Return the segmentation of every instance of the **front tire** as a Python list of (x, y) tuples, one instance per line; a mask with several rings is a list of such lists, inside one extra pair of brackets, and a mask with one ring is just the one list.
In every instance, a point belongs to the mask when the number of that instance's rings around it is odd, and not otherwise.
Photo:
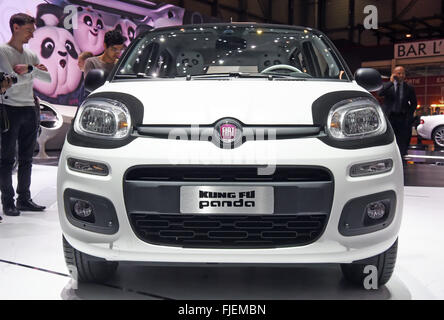
[(111, 262), (95, 257), (88, 255), (77, 250), (70, 245), (63, 236), (63, 244), (65, 260), (72, 277), (79, 282), (84, 282), (103, 283), (110, 279), (115, 273), (118, 266), (118, 262)]
[(375, 266), (377, 270), (378, 282), (378, 287), (387, 283), (390, 279), (393, 273), (395, 266), (397, 256), (398, 240), (396, 241), (389, 249), (382, 253), (378, 255), (364, 260), (356, 261), (350, 264), (341, 264), (341, 268), (344, 278), (348, 281), (356, 285), (363, 286), (365, 278), (369, 275), (364, 273), (364, 268), (369, 265)]

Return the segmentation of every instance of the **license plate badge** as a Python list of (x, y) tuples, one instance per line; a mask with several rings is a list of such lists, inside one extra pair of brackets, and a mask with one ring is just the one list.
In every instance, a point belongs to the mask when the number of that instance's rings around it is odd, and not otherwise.
[(273, 214), (274, 210), (274, 192), (273, 187), (259, 186), (181, 186), (180, 191), (180, 212), (184, 214)]

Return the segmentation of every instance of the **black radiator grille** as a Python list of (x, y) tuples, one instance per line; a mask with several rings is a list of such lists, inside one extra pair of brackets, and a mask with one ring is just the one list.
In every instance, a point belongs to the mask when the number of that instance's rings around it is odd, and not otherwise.
[(129, 215), (133, 229), (140, 239), (151, 244), (195, 248), (268, 248), (306, 245), (315, 241), (321, 236), (327, 221), (328, 215), (226, 215), (181, 215), (175, 214), (167, 215), (134, 213)]
[(276, 166), (274, 171), (266, 175), (267, 171), (258, 171), (258, 169), (265, 170), (266, 167), (252, 166), (237, 166), (145, 166), (131, 168), (127, 173), (125, 177), (126, 181), (159, 181), (182, 182), (191, 182), (195, 181), (202, 182), (305, 182), (314, 181), (319, 182), (332, 181), (332, 176), (326, 169), (315, 167)]

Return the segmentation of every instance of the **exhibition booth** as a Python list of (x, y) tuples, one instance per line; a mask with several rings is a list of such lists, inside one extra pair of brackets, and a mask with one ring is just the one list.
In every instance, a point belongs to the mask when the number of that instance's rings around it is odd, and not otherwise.
[[(440, 246), (444, 241), (442, 199), (444, 195), (444, 38), (392, 39), (393, 57), (366, 61), (353, 71), (335, 43), (326, 26), (326, 1), (318, 0), (314, 4), (289, 2), (278, 16), (271, 2), (241, 1), (240, 7), (232, 7), (234, 1), (171, 1), (167, 3), (143, 0), (29, 0), (21, 1), (0, 1), (4, 17), (0, 23), (0, 41), (5, 44), (11, 36), (8, 17), (20, 11), (36, 17), (36, 29), (26, 48), (34, 52), (51, 77), (50, 84), (33, 78), (39, 127), (33, 161), (31, 190), (32, 200), (47, 208), (42, 212), (22, 210), (17, 217), (0, 212), (0, 299), (95, 300), (298, 300), (326, 299), (361, 300), (401, 300), (444, 299), (443, 254)], [(89, 52), (100, 60), (112, 46), (104, 45), (106, 34), (117, 31), (125, 39), (122, 52), (109, 73), (97, 67), (84, 74), (78, 65), (80, 53)], [(12, 180), (15, 189), (24, 166), (17, 154)], [(400, 64), (407, 70), (405, 83), (395, 71)], [(360, 1), (340, 0), (352, 8), (363, 6)], [(311, 11), (316, 18), (302, 16), (296, 9)], [(412, 88), (417, 100), (402, 95)], [(415, 4), (409, 3), (401, 12), (404, 16)], [(360, 30), (358, 35), (371, 36), (371, 30)], [(241, 22), (226, 17), (235, 12)], [(298, 18), (311, 26), (297, 26)], [(355, 23), (353, 16), (350, 37), (352, 41)], [(401, 146), (408, 140), (405, 155)]]

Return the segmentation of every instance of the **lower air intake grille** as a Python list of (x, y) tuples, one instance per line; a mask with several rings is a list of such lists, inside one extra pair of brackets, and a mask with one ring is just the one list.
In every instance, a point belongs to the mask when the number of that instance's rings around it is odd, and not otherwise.
[(151, 244), (195, 248), (268, 248), (306, 245), (317, 240), (324, 230), (328, 215), (271, 215), (267, 216), (261, 215), (169, 215), (145, 214), (138, 214), (132, 213), (130, 217), (133, 228), (140, 239)]

